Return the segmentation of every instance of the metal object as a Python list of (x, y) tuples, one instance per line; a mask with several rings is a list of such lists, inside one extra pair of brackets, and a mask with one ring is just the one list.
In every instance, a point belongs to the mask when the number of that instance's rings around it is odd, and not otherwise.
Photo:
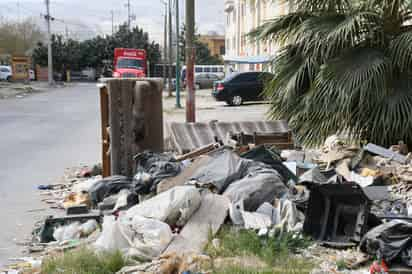
[(246, 134), (263, 133), (273, 132), (288, 134), (289, 130), (287, 123), (284, 121), (248, 121), (246, 122), (224, 122), (202, 123), (177, 123), (175, 122), (167, 124), (173, 147), (180, 153), (183, 154), (219, 141), (227, 142), (226, 138), (232, 134), (234, 134), (242, 132)]

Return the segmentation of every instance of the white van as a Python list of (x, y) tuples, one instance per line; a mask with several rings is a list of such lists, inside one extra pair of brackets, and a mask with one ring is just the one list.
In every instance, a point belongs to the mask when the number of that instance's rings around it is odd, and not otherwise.
[[(225, 75), (224, 70), (224, 65), (195, 65), (194, 69), (195, 79), (196, 77), (196, 76), (204, 73), (211, 74), (216, 74), (219, 79), (223, 79)], [(181, 71), (181, 77), (182, 81), (185, 81), (186, 79), (186, 66), (184, 66)]]
[(12, 79), (12, 70), (10, 66), (6, 66), (0, 65), (0, 80), (4, 80), (11, 81)]

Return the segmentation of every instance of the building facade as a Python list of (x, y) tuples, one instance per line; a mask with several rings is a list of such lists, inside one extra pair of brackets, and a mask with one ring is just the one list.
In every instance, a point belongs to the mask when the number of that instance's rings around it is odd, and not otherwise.
[(209, 34), (211, 35), (200, 35), (199, 39), (202, 43), (206, 44), (212, 56), (223, 56), (225, 53), (225, 36), (221, 35), (213, 34), (214, 35)]
[(266, 68), (265, 66), (276, 53), (279, 47), (275, 41), (261, 42), (251, 41), (247, 36), (248, 33), (268, 20), (272, 19), (277, 16), (285, 14), (289, 11), (289, 6), (283, 0), (225, 0), (226, 28), (225, 34), (226, 44), (226, 53), (224, 57), (225, 64), (236, 71), (260, 71)]

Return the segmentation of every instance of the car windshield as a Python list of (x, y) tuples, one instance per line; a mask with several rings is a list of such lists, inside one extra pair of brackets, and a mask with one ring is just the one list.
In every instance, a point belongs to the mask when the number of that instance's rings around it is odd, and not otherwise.
[(144, 67), (144, 61), (142, 60), (134, 59), (130, 59), (122, 58), (118, 60), (117, 64), (117, 68), (124, 68), (139, 69), (143, 69)]

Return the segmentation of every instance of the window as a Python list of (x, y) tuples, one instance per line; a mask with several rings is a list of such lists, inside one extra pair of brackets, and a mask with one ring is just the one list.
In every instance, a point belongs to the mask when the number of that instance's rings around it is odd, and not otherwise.
[(220, 49), (220, 55), (224, 55), (225, 53), (225, 46), (221, 46)]
[(9, 72), (11, 71), (7, 68), (1, 68), (0, 71), (3, 72)]
[(211, 72), (215, 72), (213, 73), (218, 72), (218, 68), (216, 67), (212, 67), (211, 70)]
[(218, 72), (224, 72), (224, 68), (222, 67), (218, 67)]
[(211, 70), (211, 68), (209, 67), (205, 67), (204, 69), (204, 73), (205, 72), (209, 73)]
[(243, 73), (245, 74), (241, 74), (239, 78), (240, 78), (240, 81), (245, 82), (253, 82), (257, 81), (257, 73)]
[(195, 71), (196, 73), (200, 73), (203, 72), (202, 68), (200, 67), (195, 67)]
[(126, 68), (143, 69), (144, 67), (144, 60), (132, 59), (131, 59), (122, 58), (118, 60), (117, 64), (117, 68)]

